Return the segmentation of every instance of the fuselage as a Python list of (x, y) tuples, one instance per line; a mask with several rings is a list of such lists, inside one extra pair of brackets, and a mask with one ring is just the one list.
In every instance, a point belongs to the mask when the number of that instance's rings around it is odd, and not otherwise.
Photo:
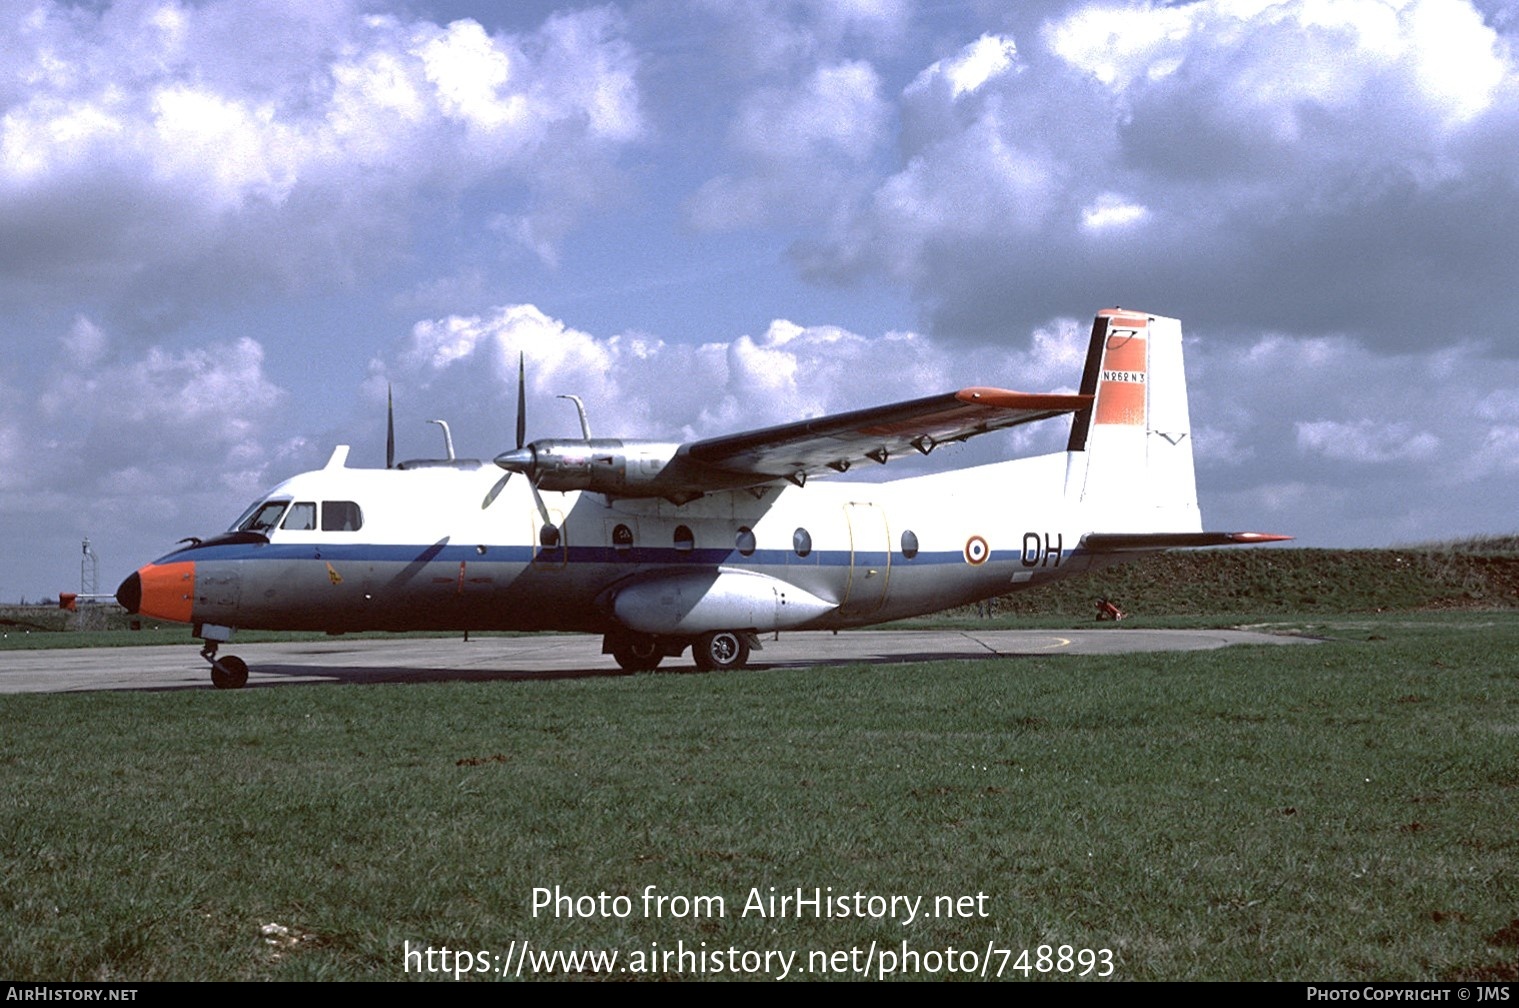
[(313, 630), (560, 630), (692, 635), (720, 627), (765, 631), (855, 627), (953, 607), (1089, 569), (1094, 560), (1078, 547), (1091, 519), (1065, 500), (1067, 452), (881, 483), (839, 479), (711, 493), (680, 505), (654, 498), (617, 499), (590, 492), (534, 493), (527, 479), (485, 463), (462, 461), (395, 469), (347, 468), (343, 449), (326, 468), (291, 477), (255, 502), (230, 532), (175, 550), (141, 569), (122, 585), (123, 604), (146, 616), (229, 628)]

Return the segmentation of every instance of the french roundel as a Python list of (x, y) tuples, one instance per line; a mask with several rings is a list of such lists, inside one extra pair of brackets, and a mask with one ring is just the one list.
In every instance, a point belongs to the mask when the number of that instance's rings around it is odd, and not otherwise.
[(964, 548), (964, 557), (967, 563), (974, 565), (981, 565), (988, 559), (990, 551), (987, 541), (981, 535), (973, 535), (967, 541)]

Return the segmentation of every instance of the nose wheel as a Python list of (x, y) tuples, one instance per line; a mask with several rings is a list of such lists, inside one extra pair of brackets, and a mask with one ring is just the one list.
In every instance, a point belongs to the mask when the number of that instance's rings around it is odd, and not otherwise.
[(211, 679), (214, 686), (219, 689), (239, 689), (245, 685), (248, 677), (248, 666), (243, 660), (235, 656), (216, 657), (218, 646), (215, 641), (208, 641), (200, 653), (211, 665)]

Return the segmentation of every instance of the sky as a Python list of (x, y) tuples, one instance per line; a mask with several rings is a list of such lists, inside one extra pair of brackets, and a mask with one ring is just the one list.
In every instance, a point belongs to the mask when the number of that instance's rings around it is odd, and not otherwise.
[[(352, 464), (383, 466), (386, 390), (393, 387), (400, 456), (440, 454), (435, 417), (449, 419), (460, 456), (488, 458), (514, 445), (516, 356), (527, 359), (529, 439), (579, 431), (567, 392), (584, 398), (597, 437), (703, 437), (982, 384), (1035, 392), (1075, 388), (1093, 312), (1116, 304), (1183, 320), (1200, 499), (1206, 528), (1290, 533), (1305, 547), (1386, 547), (1519, 530), (1519, 5), (1511, 0), (1207, 0), (1185, 3), (632, 0), (602, 4), (261, 0), (94, 3), (0, 0), (0, 602), (80, 590), (83, 539), (91, 540), (101, 592), (184, 537), (222, 531), (264, 490), (352, 443)], [(934, 454), (939, 465), (1062, 448), (1066, 427), (1055, 421)]]

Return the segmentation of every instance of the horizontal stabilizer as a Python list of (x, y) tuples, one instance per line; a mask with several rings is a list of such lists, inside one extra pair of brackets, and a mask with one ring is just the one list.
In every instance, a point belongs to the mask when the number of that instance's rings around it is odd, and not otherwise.
[(1204, 532), (1115, 533), (1090, 533), (1082, 538), (1080, 548), (1089, 553), (1151, 552), (1165, 549), (1254, 544), (1292, 540), (1291, 536), (1276, 534), (1249, 532)]

